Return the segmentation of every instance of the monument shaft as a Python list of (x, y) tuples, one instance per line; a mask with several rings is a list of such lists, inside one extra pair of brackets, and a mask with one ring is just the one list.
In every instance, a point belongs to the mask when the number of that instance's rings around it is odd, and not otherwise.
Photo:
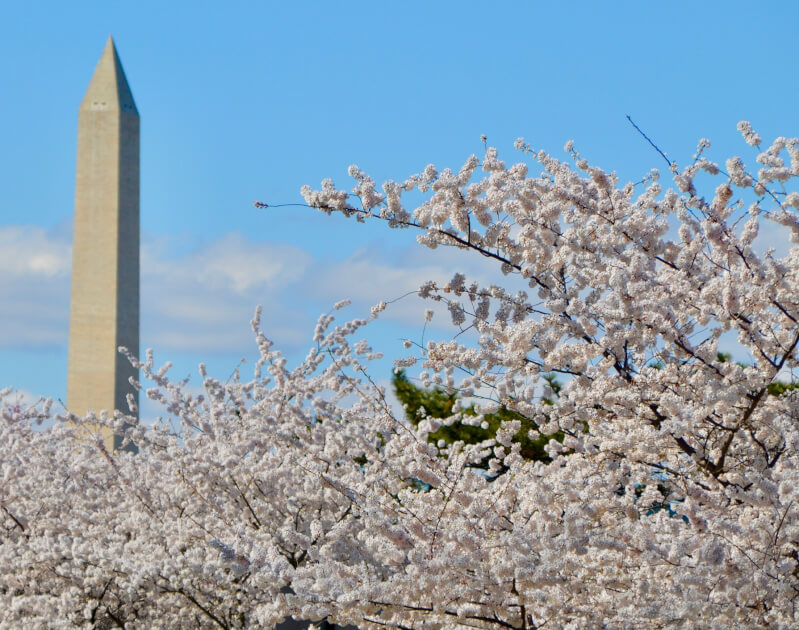
[[(83, 416), (90, 410), (129, 411), (127, 394), (137, 394), (128, 380), (138, 374), (117, 348), (123, 345), (138, 357), (139, 342), (139, 116), (112, 40), (110, 37), (79, 109), (69, 348), (68, 357), (67, 406), (72, 413)], [(109, 432), (104, 438), (109, 449), (118, 448), (120, 439)]]

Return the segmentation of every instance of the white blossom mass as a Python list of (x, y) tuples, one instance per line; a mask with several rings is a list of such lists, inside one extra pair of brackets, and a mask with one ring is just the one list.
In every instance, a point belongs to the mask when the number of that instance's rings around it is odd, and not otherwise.
[[(799, 243), (799, 139), (777, 138), (768, 148), (746, 122), (740, 128), (755, 166), (736, 156), (720, 166), (705, 157), (705, 138), (689, 166), (669, 165), (675, 187), (665, 189), (656, 170), (638, 184), (620, 184), (615, 174), (591, 165), (570, 144), (566, 163), (518, 141), (524, 162), (507, 166), (490, 146), (482, 159), (472, 155), (459, 171), (430, 167), (403, 182), (377, 183), (353, 165), (354, 191), (341, 190), (327, 179), (318, 190), (302, 189), (309, 207), (416, 232), (425, 247), (457, 247), (496, 263), (496, 284), (480, 286), (458, 272), (448, 284), (426, 283), (418, 294), (449, 309), (454, 329), (449, 339), (409, 345), (395, 365), (420, 370), (419, 379), (458, 398), (444, 418), (428, 414), (415, 424), (400, 416), (369, 366), (377, 355), (363, 337), (388, 305), (382, 301), (363, 319), (320, 318), (305, 360), (292, 367), (253, 320), (260, 356), (253, 378), (219, 382), (202, 371), (204, 393), (198, 396), (155, 365), (151, 352), (139, 366), (146, 397), (163, 404), (163, 420), (151, 426), (124, 415), (58, 419), (50, 429), (36, 427), (51, 416), (49, 403), (21, 409), (5, 391), (0, 431), (0, 628), (267, 628), (289, 617), (369, 628), (790, 628), (799, 625), (799, 406), (790, 375), (799, 358), (799, 246), (780, 255), (755, 243), (785, 233)], [(441, 427), (488, 427), (488, 416), (503, 410), (509, 414), (489, 440), (431, 439)], [(110, 424), (139, 450), (109, 453), (91, 428)], [(545, 441), (545, 457), (526, 457), (521, 443), (527, 438)], [(739, 362), (720, 351), (721, 337), (737, 340)]]

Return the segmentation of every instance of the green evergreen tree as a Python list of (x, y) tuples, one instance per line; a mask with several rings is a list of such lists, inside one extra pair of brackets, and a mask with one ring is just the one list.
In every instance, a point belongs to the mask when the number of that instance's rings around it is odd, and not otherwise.
[[(564, 436), (560, 433), (553, 436), (541, 435), (533, 439), (529, 436), (529, 432), (538, 428), (537, 424), (525, 416), (503, 406), (495, 413), (483, 415), (488, 427), (485, 429), (460, 423), (442, 426), (429, 435), (429, 441), (436, 444), (440, 439), (449, 444), (459, 441), (472, 444), (494, 438), (503, 421), (517, 420), (521, 422), (521, 427), (513, 439), (521, 445), (521, 455), (528, 460), (549, 462), (550, 458), (544, 448), (553, 437), (561, 442)], [(415, 426), (426, 416), (437, 418), (445, 418), (452, 415), (453, 406), (458, 398), (455, 393), (450, 393), (439, 387), (427, 389), (412, 384), (404, 371), (396, 371), (392, 381), (397, 398), (405, 407), (407, 419)], [(560, 386), (554, 377), (549, 374), (546, 378), (555, 396), (560, 392)], [(478, 415), (473, 405), (460, 410), (462, 414), (470, 416)]]

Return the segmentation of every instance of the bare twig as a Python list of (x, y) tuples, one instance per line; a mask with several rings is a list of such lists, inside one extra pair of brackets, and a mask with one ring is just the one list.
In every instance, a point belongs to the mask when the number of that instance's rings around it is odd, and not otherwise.
[(659, 147), (639, 128), (629, 115), (627, 115), (626, 118), (639, 134), (659, 153), (671, 168), (673, 163)]

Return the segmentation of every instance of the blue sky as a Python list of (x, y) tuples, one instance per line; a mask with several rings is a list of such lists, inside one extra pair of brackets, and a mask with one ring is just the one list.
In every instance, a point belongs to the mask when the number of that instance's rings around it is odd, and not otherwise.
[[(745, 118), (766, 138), (798, 135), (795, 36), (799, 5), (785, 2), (557, 3), (383, 2), (14, 2), (0, 0), (0, 295), (0, 384), (62, 399), (65, 395), (71, 229), (73, 206), (77, 109), (108, 35), (112, 33), (141, 115), (142, 345), (155, 347), (157, 359), (174, 361), (176, 375), (195, 373), (198, 361), (207, 361), (211, 372), (225, 379), (241, 358), (255, 356), (248, 323), (256, 304), (264, 304), (264, 330), (294, 357), (303, 356), (317, 316), (342, 297), (354, 297), (350, 316), (364, 315), (375, 301), (397, 297), (429, 277), (447, 278), (464, 264), (455, 254), (421, 250), (409, 235), (294, 208), (257, 211), (251, 201), (299, 202), (299, 187), (329, 176), (349, 187), (346, 168), (354, 162), (377, 178), (401, 179), (429, 164), (459, 167), (471, 152), (480, 154), (483, 133), (508, 162), (514, 160), (513, 141), (522, 135), (534, 146), (561, 154), (565, 140), (573, 139), (584, 156), (628, 179), (640, 177), (661, 160), (624, 119), (628, 113), (678, 163), (689, 160), (700, 137), (711, 138), (715, 158), (748, 152), (734, 125)], [(420, 336), (423, 305), (406, 300), (391, 308), (373, 336), (387, 355), (402, 354), (399, 338)], [(492, 272), (479, 261), (470, 269), (478, 276)]]

